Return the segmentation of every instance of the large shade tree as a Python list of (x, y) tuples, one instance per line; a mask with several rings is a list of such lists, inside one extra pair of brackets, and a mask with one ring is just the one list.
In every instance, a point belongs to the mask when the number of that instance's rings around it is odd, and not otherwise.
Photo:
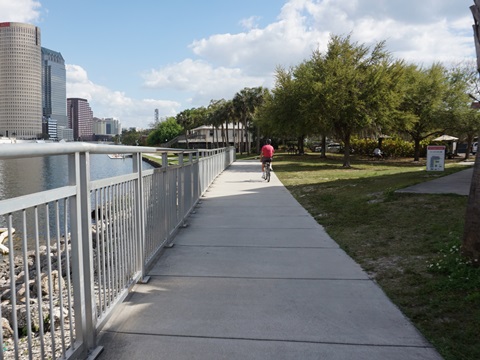
[(388, 123), (399, 100), (399, 89), (398, 85), (402, 77), (404, 68), (403, 62), (394, 60), (385, 48), (385, 42), (379, 42), (372, 47), (352, 42), (350, 37), (331, 36), (326, 54), (317, 54), (318, 61), (321, 65), (322, 72), (318, 80), (315, 84), (315, 89), (318, 93), (318, 97), (323, 104), (322, 111), (324, 119), (329, 122), (336, 136), (344, 142), (344, 156), (343, 167), (350, 167), (350, 141), (352, 136), (366, 128)]
[(316, 135), (322, 135), (322, 157), (326, 157), (326, 137), (332, 135), (333, 130), (331, 124), (325, 114), (325, 105), (321, 90), (323, 82), (324, 69), (323, 67), (324, 63), (322, 54), (318, 51), (315, 51), (310, 59), (305, 61), (296, 67), (294, 71), (295, 78), (300, 85), (298, 88), (299, 107), (303, 120), (304, 133), (308, 133), (309, 136)]
[[(458, 64), (451, 68), (448, 73), (449, 88), (447, 98), (447, 117), (446, 122), (447, 132), (460, 138), (466, 143), (465, 159), (469, 159), (470, 155), (470, 150), (474, 139), (480, 132), (480, 114), (478, 109), (479, 83), (479, 79), (477, 71), (473, 63), (469, 61)], [(471, 103), (473, 98), (476, 103)]]
[(281, 67), (277, 67), (275, 75), (275, 85), (272, 91), (265, 94), (263, 106), (259, 109), (257, 121), (264, 136), (286, 138), (295, 137), (298, 142), (299, 153), (302, 153), (305, 136), (309, 133), (310, 129), (304, 121), (300, 107), (300, 89), (301, 85), (294, 76), (293, 69), (288, 70)]
[(440, 64), (433, 64), (428, 68), (424, 69), (414, 65), (409, 66), (406, 70), (404, 79), (402, 92), (403, 96), (402, 101), (399, 107), (397, 122), (398, 130), (406, 132), (410, 136), (414, 143), (414, 161), (420, 160), (421, 141), (430, 137), (443, 133), (447, 126), (445, 121), (447, 108), (446, 104), (446, 100), (448, 88), (448, 79), (446, 69)]

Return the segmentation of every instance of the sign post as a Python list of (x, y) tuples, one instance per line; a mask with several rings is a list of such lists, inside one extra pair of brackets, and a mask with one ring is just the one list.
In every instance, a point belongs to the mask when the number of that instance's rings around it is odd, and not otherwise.
[(444, 146), (427, 146), (427, 163), (426, 167), (427, 167), (426, 171), (444, 171), (445, 157), (445, 151), (446, 147)]

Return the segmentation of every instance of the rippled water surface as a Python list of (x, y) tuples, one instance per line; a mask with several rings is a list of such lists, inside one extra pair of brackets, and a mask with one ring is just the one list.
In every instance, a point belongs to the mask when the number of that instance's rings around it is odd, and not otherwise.
[[(68, 169), (67, 156), (52, 156), (41, 158), (13, 159), (14, 160), (0, 160), (0, 200), (51, 189), (67, 185)], [(132, 158), (118, 159), (110, 159), (107, 155), (101, 154), (93, 154), (91, 157), (91, 167), (90, 171), (92, 180), (116, 176), (126, 174), (132, 172), (133, 161)], [(147, 163), (143, 162), (143, 169), (150, 169), (153, 167)]]
[[(68, 185), (68, 157), (64, 155), (59, 156), (52, 156), (41, 158), (35, 158), (4, 160), (0, 160), (0, 200), (4, 200), (42, 191), (57, 188)], [(112, 177), (131, 173), (133, 168), (133, 158), (117, 159), (110, 159), (106, 154), (95, 154), (90, 156), (90, 172), (92, 180)], [(41, 233), (45, 233), (44, 229), (47, 218), (53, 223), (54, 219), (51, 210), (49, 215), (46, 217), (44, 206), (39, 209), (39, 225)], [(33, 240), (30, 234), (34, 233), (35, 225), (33, 221), (32, 208), (26, 212), (28, 218), (26, 223), (29, 243)], [(13, 217), (13, 226), (16, 230), (15, 236), (18, 238), (23, 232), (22, 230), (21, 213), (16, 212)], [(7, 217), (0, 215), (0, 227), (7, 227)], [(145, 162), (142, 162), (143, 169), (152, 169), (151, 165)], [(60, 214), (63, 214), (63, 202), (60, 206)], [(0, 202), (0, 214), (4, 212)], [(60, 231), (64, 232), (63, 225)], [(52, 228), (50, 232), (55, 232)]]

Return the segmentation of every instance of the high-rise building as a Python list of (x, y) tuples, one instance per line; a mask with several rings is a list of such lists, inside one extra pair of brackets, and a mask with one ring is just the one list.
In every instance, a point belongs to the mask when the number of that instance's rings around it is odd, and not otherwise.
[(80, 98), (67, 98), (67, 105), (68, 127), (73, 129), (74, 140), (79, 141), (88, 141), (93, 140), (93, 113), (87, 100)]
[[(42, 59), (42, 97), (43, 117), (49, 125), (48, 127), (50, 138), (56, 138), (57, 130), (52, 128), (54, 123), (63, 128), (67, 128), (68, 124), (66, 100), (66, 75), (65, 62), (61, 53), (41, 47)], [(49, 131), (54, 130), (54, 132)]]
[(121, 124), (119, 120), (114, 118), (105, 118), (101, 119), (97, 118), (94, 118), (94, 133), (97, 135), (112, 135), (112, 136), (121, 134)]
[(34, 25), (14, 22), (1, 22), (0, 27), (0, 135), (25, 139), (37, 138), (42, 132), (42, 95), (41, 42), (40, 29)]

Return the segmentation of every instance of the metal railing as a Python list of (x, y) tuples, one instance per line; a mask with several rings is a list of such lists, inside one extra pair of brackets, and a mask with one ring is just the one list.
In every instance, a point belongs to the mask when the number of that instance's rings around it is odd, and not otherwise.
[[(0, 358), (17, 359), (74, 359), (95, 358), (102, 350), (97, 344), (96, 336), (118, 304), (124, 300), (132, 286), (141, 281), (147, 281), (146, 274), (149, 267), (164, 246), (169, 244), (202, 195), (216, 177), (235, 160), (234, 148), (194, 151), (159, 148), (100, 145), (81, 143), (62, 144), (26, 144), (0, 145), (0, 160), (61, 155), (68, 155), (68, 184), (54, 189), (37, 192), (13, 198), (0, 200), (0, 226), (4, 230), (0, 238), (3, 254), (0, 265), (0, 283), (2, 330), (0, 338)], [(132, 154), (132, 170), (129, 174), (91, 181), (90, 154)], [(142, 170), (142, 155), (153, 154), (161, 159), (161, 168)], [(28, 168), (23, 175), (28, 177)]]

